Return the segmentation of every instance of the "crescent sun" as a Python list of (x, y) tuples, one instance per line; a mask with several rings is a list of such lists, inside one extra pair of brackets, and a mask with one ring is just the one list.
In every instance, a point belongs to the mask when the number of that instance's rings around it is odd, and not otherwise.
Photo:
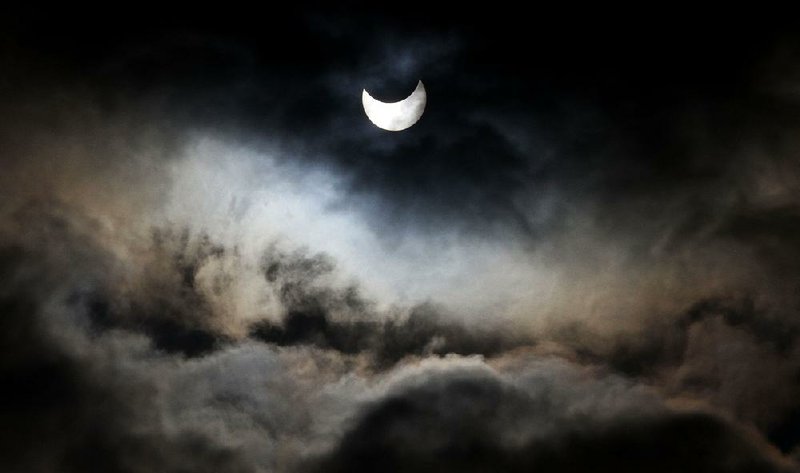
[(362, 95), (362, 101), (365, 112), (370, 121), (378, 127), (390, 131), (399, 131), (407, 129), (416, 123), (421, 117), (425, 109), (427, 98), (426, 90), (421, 80), (417, 84), (416, 89), (406, 98), (397, 102), (389, 103), (382, 102), (375, 99), (364, 89)]

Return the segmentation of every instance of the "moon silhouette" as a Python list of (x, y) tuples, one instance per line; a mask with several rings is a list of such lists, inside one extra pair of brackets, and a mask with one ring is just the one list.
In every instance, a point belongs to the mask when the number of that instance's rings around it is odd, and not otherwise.
[(416, 123), (421, 117), (425, 109), (427, 98), (426, 90), (421, 80), (417, 84), (416, 89), (406, 98), (397, 102), (387, 103), (376, 100), (364, 89), (362, 95), (362, 101), (365, 112), (370, 121), (379, 128), (390, 131), (399, 131), (407, 129)]

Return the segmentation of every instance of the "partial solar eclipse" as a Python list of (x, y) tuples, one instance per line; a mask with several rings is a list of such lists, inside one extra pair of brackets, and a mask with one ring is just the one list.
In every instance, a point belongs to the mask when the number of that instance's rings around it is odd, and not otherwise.
[(421, 117), (424, 112), (427, 100), (427, 95), (423, 83), (419, 81), (415, 90), (406, 98), (397, 102), (387, 103), (376, 100), (364, 89), (362, 95), (362, 101), (365, 112), (370, 121), (379, 128), (390, 131), (402, 131), (414, 125)]

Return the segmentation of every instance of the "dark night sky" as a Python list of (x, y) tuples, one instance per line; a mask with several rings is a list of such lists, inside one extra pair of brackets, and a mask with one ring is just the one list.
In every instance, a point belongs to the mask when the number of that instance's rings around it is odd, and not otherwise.
[[(0, 456), (2, 472), (168, 472), (539, 471), (796, 472), (800, 458), (800, 60), (800, 25), (789, 12), (517, 8), (497, 3), (439, 9), (425, 3), (385, 7), (343, 3), (248, 10), (224, 4), (208, 9), (125, 7), (3, 10), (0, 15)], [(405, 97), (423, 80), (429, 96), (425, 113), (414, 127), (395, 133), (378, 129), (363, 115), (361, 90), (389, 103)]]

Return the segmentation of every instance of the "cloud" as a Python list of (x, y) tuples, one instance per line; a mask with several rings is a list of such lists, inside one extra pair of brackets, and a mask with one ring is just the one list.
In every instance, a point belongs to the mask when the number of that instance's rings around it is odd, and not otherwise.
[(763, 442), (753, 443), (749, 433), (708, 412), (671, 410), (647, 390), (616, 377), (590, 374), (562, 361), (547, 358), (531, 361), (520, 373), (498, 373), (478, 364), (455, 363), (434, 368), (420, 368), (400, 386), (395, 386), (363, 412), (335, 450), (311, 467), (311, 471), (527, 471), (541, 471), (673, 471), (686, 468), (697, 471), (790, 471)]
[[(586, 465), (617, 465), (620, 458), (607, 452), (638, 451), (625, 465), (691, 466), (701, 471), (747, 470), (780, 471), (782, 459), (754, 430), (707, 409), (688, 411), (668, 407), (661, 395), (702, 400), (738, 418), (761, 423), (768, 433), (792, 406), (792, 396), (767, 402), (764, 396), (775, 388), (789, 394), (785, 384), (793, 374), (792, 339), (780, 339), (785, 330), (758, 317), (754, 308), (711, 302), (690, 309), (672, 334), (663, 330), (632, 351), (623, 349), (626, 338), (610, 344), (581, 344), (582, 337), (536, 339), (489, 326), (475, 326), (432, 307), (420, 306), (404, 314), (382, 313), (354, 287), (337, 285), (331, 257), (267, 246), (258, 260), (259, 287), (277, 313), (248, 322), (253, 339), (229, 329), (231, 312), (217, 300), (243, 274), (236, 250), (187, 231), (160, 230), (152, 235), (142, 258), (112, 251), (96, 222), (67, 207), (50, 206), (25, 208), (26, 239), (4, 247), (2, 264), (6, 344), (2, 377), (8, 387), (9, 423), (20, 426), (5, 461), (13, 471), (83, 470), (89, 451), (104, 451), (96, 464), (109, 471), (170, 471), (185, 467), (218, 471), (247, 471), (261, 467), (285, 471), (317, 467), (327, 471), (390, 460), (390, 468), (481, 466), (582, 468)], [(742, 369), (742, 359), (772, 367), (775, 377), (750, 391), (741, 388), (754, 378), (765, 381), (764, 370)], [(716, 335), (733, 350), (721, 356), (698, 341)], [(25, 439), (52, 438), (46, 451)], [(716, 439), (710, 444), (693, 436), (698, 430)], [(792, 437), (777, 432), (783, 445), (793, 445)], [(124, 256), (140, 263), (132, 273)], [(474, 359), (439, 355), (475, 353)], [(640, 364), (633, 371), (623, 355)]]
[(154, 398), (158, 391), (150, 375), (128, 369), (137, 356), (148, 351), (145, 339), (128, 336), (110, 336), (94, 347), (85, 340), (79, 347), (72, 344), (83, 336), (72, 326), (64, 325), (73, 315), (61, 320), (57, 313), (60, 309), (54, 300), (44, 300), (49, 277), (29, 277), (36, 270), (25, 260), (31, 257), (14, 248), (4, 248), (1, 262), (6, 279), (0, 296), (3, 362), (0, 368), (0, 379), (4, 387), (2, 395), (2, 423), (6, 426), (1, 437), (0, 463), (5, 471), (125, 471), (212, 471), (239, 472), (247, 470), (235, 451), (216, 444), (213, 439), (191, 432), (167, 433), (159, 426)]

